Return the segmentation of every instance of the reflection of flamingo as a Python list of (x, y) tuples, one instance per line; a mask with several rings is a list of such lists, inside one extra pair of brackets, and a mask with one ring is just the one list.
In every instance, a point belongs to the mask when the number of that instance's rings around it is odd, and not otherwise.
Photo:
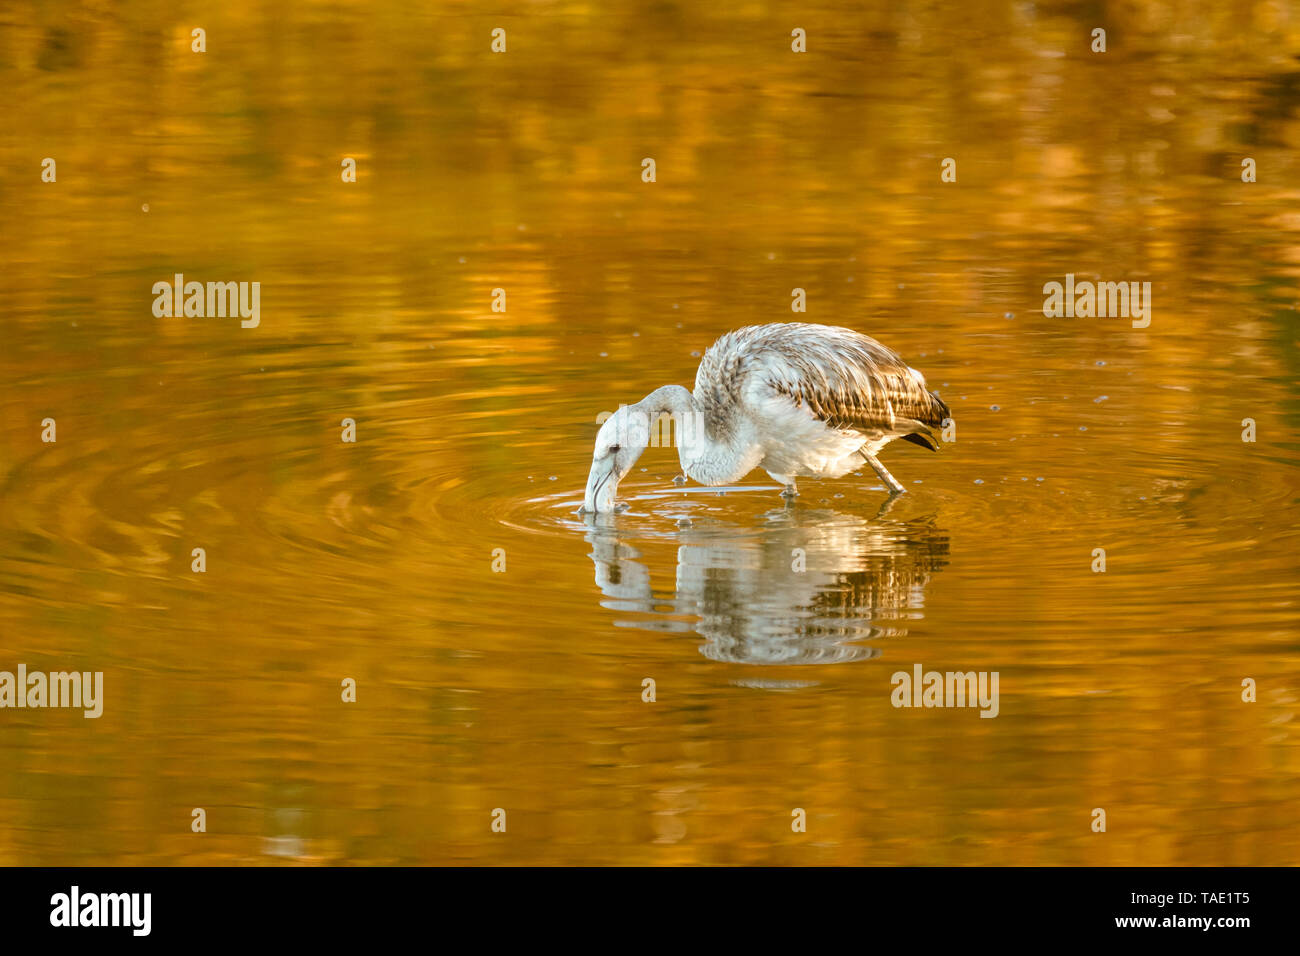
[(656, 595), (639, 552), (621, 540), (610, 519), (588, 519), (596, 582), (606, 598), (601, 605), (617, 611), (637, 613), (638, 619), (616, 622), (620, 625), (671, 631), (693, 630), (708, 639), (700, 652), (711, 659), (754, 664), (813, 664), (858, 660), (875, 656), (879, 651), (853, 642), (906, 633), (896, 622), (920, 616), (929, 577), (947, 564), (948, 538), (927, 521), (868, 520), (838, 512), (787, 510), (771, 514), (762, 526), (725, 535), (716, 527), (697, 527), (680, 534), (674, 593)]
[(745, 327), (722, 336), (706, 352), (697, 371), (694, 393), (674, 384), (660, 387), (634, 405), (622, 407), (603, 424), (597, 437), (583, 504), (584, 512), (610, 512), (618, 485), (649, 444), (649, 425), (666, 414), (676, 423), (680, 461), (685, 475), (707, 486), (735, 482), (758, 466), (785, 486), (785, 496), (794, 497), (796, 476), (839, 478), (867, 461), (895, 495), (905, 490), (875, 456), (889, 442), (899, 437), (936, 451), (939, 446), (927, 426), (942, 426), (950, 411), (943, 401), (927, 389), (923, 375), (876, 340), (849, 329), (802, 323), (786, 323)]

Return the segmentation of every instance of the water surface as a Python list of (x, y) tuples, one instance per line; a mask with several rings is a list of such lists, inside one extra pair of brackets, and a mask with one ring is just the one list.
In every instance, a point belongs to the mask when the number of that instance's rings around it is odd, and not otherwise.
[[(0, 132), (0, 668), (103, 670), (107, 693), (100, 720), (56, 710), (0, 710), (0, 864), (509, 863), (1300, 864), (1300, 614), (1296, 595), (1300, 477), (1300, 188), (1300, 20), (1286, 4), (1148, 3), (1104, 11), (1058, 3), (732, 5), (535, 3), (488, 15), (471, 3), (230, 5), (214, 10), (139, 3), (8, 7), (0, 25), (0, 76), (10, 105)], [(627, 512), (587, 522), (577, 515), (598, 415), (666, 383), (691, 384), (701, 351), (730, 327), (798, 318), (854, 327), (900, 350), (954, 409), (958, 438), (937, 455), (900, 442), (882, 458), (910, 492), (890, 505), (874, 473), (803, 483), (791, 507), (762, 472), (726, 492), (674, 485), (675, 451), (651, 448), (622, 486)], [(1000, 673), (1001, 711), (893, 709), (890, 676), (914, 666)], [(1152, 283), (1153, 323), (1044, 317), (1042, 286), (1065, 277)], [(197, 280), (261, 282), (261, 320), (154, 317), (152, 284), (178, 273)], [(202, 24), (208, 52), (190, 52), (190, 27)], [(790, 52), (792, 28), (808, 30), (808, 53)], [(1097, 25), (1109, 28), (1105, 55), (1088, 49)], [(341, 182), (341, 158), (357, 159), (357, 183)], [(790, 832), (794, 807), (808, 811), (808, 833)], [(944, 157), (957, 159), (957, 183), (939, 181)], [(488, 49), (495, 26), (507, 29), (507, 53)], [(792, 289), (806, 290), (808, 313), (791, 314)], [(507, 833), (490, 832), (493, 808), (508, 811)], [(207, 833), (190, 832), (194, 807), (208, 811)], [(57, 183), (39, 180), (45, 156), (57, 159)], [(1241, 182), (1242, 158), (1257, 161), (1258, 182)], [(1241, 701), (1242, 678), (1258, 681), (1257, 702)]]

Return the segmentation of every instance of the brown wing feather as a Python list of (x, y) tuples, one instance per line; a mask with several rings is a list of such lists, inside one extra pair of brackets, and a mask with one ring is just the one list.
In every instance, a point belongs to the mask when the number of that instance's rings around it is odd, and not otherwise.
[(929, 434), (925, 426), (939, 426), (951, 413), (944, 402), (925, 387), (924, 379), (889, 348), (863, 334), (843, 328), (801, 323), (786, 323), (738, 329), (719, 339), (706, 355), (697, 378), (697, 387), (730, 392), (733, 399), (743, 393), (745, 379), (756, 375), (779, 394), (784, 395), (833, 428), (850, 429), (868, 434)]

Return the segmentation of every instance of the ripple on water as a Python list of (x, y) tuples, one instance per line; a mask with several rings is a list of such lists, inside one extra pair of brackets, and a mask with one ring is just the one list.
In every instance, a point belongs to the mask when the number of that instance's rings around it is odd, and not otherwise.
[[(601, 606), (612, 613), (611, 625), (659, 632), (694, 633), (706, 639), (699, 652), (713, 661), (757, 665), (811, 665), (864, 661), (880, 655), (879, 649), (863, 642), (905, 635), (908, 622), (921, 615), (928, 583), (947, 563), (947, 535), (927, 517), (891, 518), (892, 505), (867, 515), (827, 508), (819, 500), (785, 504), (776, 485), (674, 488), (635, 482), (620, 489), (629, 509), (614, 515), (582, 516), (575, 513), (582, 500), (569, 490), (522, 501), (501, 520), (516, 528), (549, 535), (582, 535), (588, 545)], [(658, 571), (662, 561), (671, 561), (672, 590), (653, 588), (651, 567)], [(801, 687), (801, 682), (776, 682), (771, 689)]]
[[(824, 664), (868, 660), (880, 652), (871, 642), (904, 635), (922, 618), (936, 577), (950, 565), (950, 539), (960, 551), (956, 576), (984, 583), (962, 597), (967, 610), (992, 620), (1016, 618), (1021, 594), (1048, 587), (1069, 606), (1105, 610), (1108, 632), (1147, 630), (1166, 618), (1170, 592), (1183, 591), (1186, 604), (1215, 603), (1259, 616), (1250, 582), (1225, 579), (1225, 561), (1244, 560), (1264, 542), (1274, 551), (1293, 530), (1276, 527), (1267, 516), (1289, 510), (1293, 493), (1270, 472), (1258, 472), (1252, 495), (1228, 486), (1239, 480), (1205, 458), (1134, 452), (1132, 459), (1112, 469), (1078, 467), (1046, 451), (1038, 473), (1000, 475), (987, 467), (998, 451), (986, 442), (968, 462), (955, 455), (908, 494), (891, 502), (869, 476), (801, 484), (801, 497), (788, 507), (771, 483), (715, 488), (673, 486), (670, 474), (636, 477), (619, 488), (627, 510), (614, 515), (580, 516), (581, 490), (566, 487), (503, 504), (495, 517), (504, 525), (534, 535), (584, 539), (594, 568), (595, 595), (615, 626), (703, 636), (700, 653), (714, 661), (751, 664)], [(1125, 570), (1102, 591), (1091, 567), (1094, 548), (1104, 548)], [(652, 588), (651, 580), (672, 582), (669, 588)]]

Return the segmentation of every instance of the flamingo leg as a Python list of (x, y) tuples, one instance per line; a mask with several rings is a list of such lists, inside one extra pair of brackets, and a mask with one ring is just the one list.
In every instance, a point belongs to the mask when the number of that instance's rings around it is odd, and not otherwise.
[(896, 479), (892, 475), (876, 457), (863, 451), (863, 456), (893, 495), (906, 492), (903, 485)]

